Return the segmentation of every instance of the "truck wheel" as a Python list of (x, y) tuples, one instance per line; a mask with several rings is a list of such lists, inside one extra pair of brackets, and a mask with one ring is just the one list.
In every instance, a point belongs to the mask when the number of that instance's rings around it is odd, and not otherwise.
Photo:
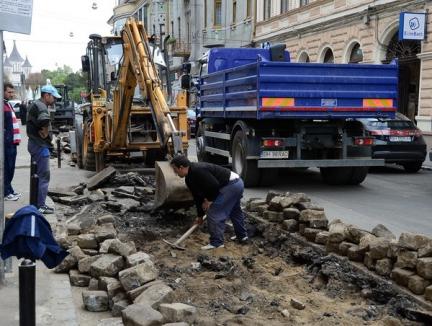
[(90, 143), (90, 140), (88, 134), (89, 132), (87, 124), (84, 124), (83, 138), (82, 155), (82, 160), (84, 169), (90, 171), (96, 171), (96, 167), (95, 154), (93, 147), (93, 143)]
[(321, 175), (325, 183), (332, 185), (357, 185), (363, 182), (367, 175), (368, 171), (368, 167), (329, 167), (325, 168), (320, 168)]
[(278, 175), (278, 169), (274, 168), (270, 169), (261, 169), (260, 172), (261, 176), (260, 181), (260, 186), (270, 186), (274, 185), (277, 181)]
[(352, 167), (325, 167), (321, 168), (320, 169), (321, 176), (324, 182), (331, 185), (343, 185), (350, 184), (352, 175)]
[(83, 132), (81, 124), (76, 121), (75, 122), (75, 130), (76, 150), (76, 162), (79, 168), (83, 170)]
[(95, 153), (95, 166), (96, 172), (98, 172), (102, 171), (105, 167), (105, 157), (104, 152), (97, 152), (99, 153)]
[(358, 185), (362, 183), (365, 179), (368, 173), (368, 167), (352, 167), (352, 173), (351, 178), (349, 184), (354, 185)]
[(92, 171), (96, 171), (96, 164), (95, 153), (93, 149), (93, 144), (91, 143), (87, 145), (85, 156), (84, 154), (83, 159), (83, 165), (85, 170)]
[(417, 161), (418, 162), (414, 162), (406, 163), (402, 164), (402, 165), (407, 173), (415, 173), (419, 171), (421, 169), (422, 165), (423, 162)]
[(232, 150), (232, 167), (233, 171), (240, 175), (244, 182), (245, 186), (251, 187), (258, 186), (260, 179), (260, 171), (258, 168), (257, 160), (247, 160), (247, 138), (243, 131), (239, 130), (235, 135), (233, 139)]
[(204, 134), (204, 128), (201, 124), (198, 129), (197, 133), (195, 137), (196, 143), (196, 147), (197, 157), (199, 162), (207, 162), (220, 165), (224, 165), (228, 164), (228, 158), (223, 156), (212, 154), (209, 153), (205, 151), (205, 146), (206, 146)]
[(199, 162), (209, 162), (209, 153), (205, 152), (205, 146), (204, 129), (202, 125), (200, 124), (198, 128), (197, 133), (195, 138), (196, 142), (196, 147), (197, 157)]
[(159, 149), (148, 149), (145, 155), (145, 163), (146, 167), (155, 167), (155, 162), (158, 161), (165, 161), (165, 154), (163, 150)]

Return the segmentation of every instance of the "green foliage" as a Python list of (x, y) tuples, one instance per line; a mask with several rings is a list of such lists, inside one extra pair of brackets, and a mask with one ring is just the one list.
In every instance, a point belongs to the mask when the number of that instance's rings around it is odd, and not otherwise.
[(80, 92), (86, 90), (86, 80), (81, 71), (73, 72), (71, 67), (64, 65), (62, 69), (60, 67), (53, 71), (47, 70), (42, 70), (41, 74), (42, 74), (45, 85), (47, 79), (50, 79), (52, 85), (56, 85), (63, 84), (69, 86), (69, 95), (70, 99), (76, 102), (81, 102)]

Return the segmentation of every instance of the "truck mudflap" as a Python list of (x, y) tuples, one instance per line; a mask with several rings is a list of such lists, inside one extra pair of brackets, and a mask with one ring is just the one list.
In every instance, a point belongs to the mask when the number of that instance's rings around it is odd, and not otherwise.
[(288, 168), (311, 167), (367, 167), (384, 166), (385, 162), (384, 159), (358, 158), (351, 159), (340, 159), (306, 160), (288, 160), (258, 159), (258, 168)]

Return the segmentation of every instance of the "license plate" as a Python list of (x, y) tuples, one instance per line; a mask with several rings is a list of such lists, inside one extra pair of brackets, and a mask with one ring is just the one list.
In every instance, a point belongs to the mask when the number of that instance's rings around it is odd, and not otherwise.
[(260, 158), (267, 159), (285, 159), (289, 157), (289, 151), (262, 151), (260, 157)]
[(391, 142), (411, 142), (411, 137), (394, 136), (389, 137), (389, 139)]

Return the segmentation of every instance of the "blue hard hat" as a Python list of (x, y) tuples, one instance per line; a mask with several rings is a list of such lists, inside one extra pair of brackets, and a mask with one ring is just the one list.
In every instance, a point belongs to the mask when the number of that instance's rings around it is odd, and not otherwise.
[(51, 85), (46, 85), (41, 87), (41, 93), (47, 93), (52, 95), (56, 98), (61, 98), (61, 95), (60, 95), (55, 87)]

